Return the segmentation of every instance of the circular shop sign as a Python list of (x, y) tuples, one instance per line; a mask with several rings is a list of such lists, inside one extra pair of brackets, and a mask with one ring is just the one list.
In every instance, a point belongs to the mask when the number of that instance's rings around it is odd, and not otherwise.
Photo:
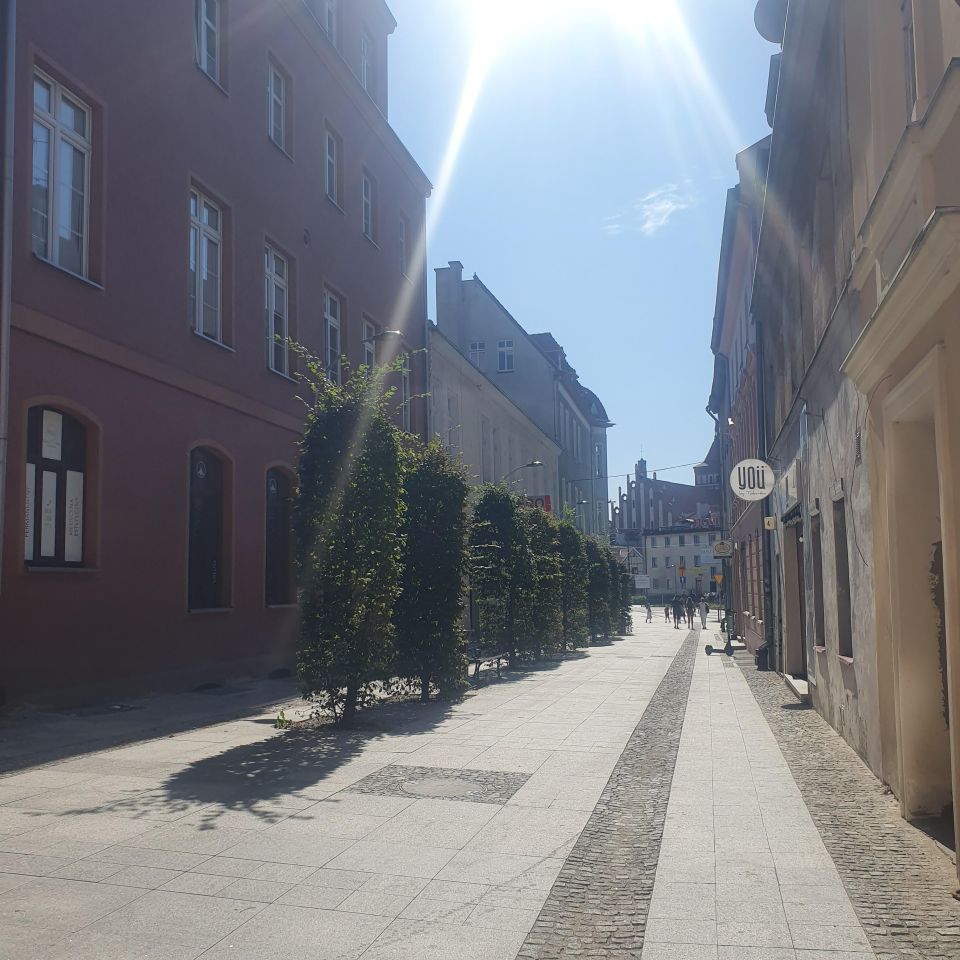
[(730, 479), (730, 485), (733, 492), (738, 498), (747, 501), (756, 501), (764, 499), (773, 491), (773, 472), (769, 465), (760, 459), (746, 459), (738, 463), (731, 472)]

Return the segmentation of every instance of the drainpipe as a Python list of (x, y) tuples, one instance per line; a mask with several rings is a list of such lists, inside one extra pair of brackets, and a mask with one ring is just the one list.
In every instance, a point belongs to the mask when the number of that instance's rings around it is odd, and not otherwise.
[(6, 480), (8, 469), (9, 409), (12, 296), (12, 260), (15, 106), (16, 50), (16, 0), (6, 0), (3, 100), (2, 221), (0, 225), (0, 336), (0, 593), (3, 583), (4, 520), (6, 515)]
[[(764, 639), (773, 658), (773, 668), (783, 674), (782, 637), (775, 635), (773, 617), (772, 550), (772, 533), (764, 528), (762, 532), (763, 558), (763, 593)], [(759, 451), (759, 458), (766, 462), (768, 458), (764, 368), (764, 326), (762, 320), (756, 319), (757, 365), (757, 395)], [(768, 496), (763, 501), (763, 517), (771, 516), (771, 507), (775, 505), (772, 497)]]

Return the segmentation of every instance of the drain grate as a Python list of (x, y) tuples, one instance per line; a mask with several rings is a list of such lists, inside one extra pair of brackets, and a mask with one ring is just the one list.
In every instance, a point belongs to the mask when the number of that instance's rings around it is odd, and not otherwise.
[(529, 774), (497, 771), (438, 768), (390, 764), (367, 776), (350, 786), (349, 791), (385, 795), (412, 796), (439, 799), (461, 800), (500, 804), (505, 803), (529, 780)]

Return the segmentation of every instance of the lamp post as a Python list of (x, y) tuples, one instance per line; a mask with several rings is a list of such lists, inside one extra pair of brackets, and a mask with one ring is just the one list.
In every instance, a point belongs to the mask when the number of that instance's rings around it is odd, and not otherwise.
[(377, 333), (370, 337), (363, 338), (361, 343), (375, 343), (381, 340), (394, 337), (402, 337), (403, 335), (402, 331), (396, 330), (385, 330)]
[(501, 482), (506, 482), (508, 478), (518, 471), (528, 468), (542, 468), (544, 465), (542, 461), (537, 460), (533, 460), (529, 462), (521, 465), (508, 472), (502, 479)]

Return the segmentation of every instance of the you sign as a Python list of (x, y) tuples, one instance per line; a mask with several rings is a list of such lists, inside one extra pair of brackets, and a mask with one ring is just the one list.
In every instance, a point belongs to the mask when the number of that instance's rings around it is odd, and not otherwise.
[(738, 463), (733, 469), (730, 476), (730, 484), (733, 492), (738, 498), (748, 501), (756, 501), (764, 499), (772, 492), (774, 478), (772, 469), (764, 461), (757, 459), (746, 459)]

